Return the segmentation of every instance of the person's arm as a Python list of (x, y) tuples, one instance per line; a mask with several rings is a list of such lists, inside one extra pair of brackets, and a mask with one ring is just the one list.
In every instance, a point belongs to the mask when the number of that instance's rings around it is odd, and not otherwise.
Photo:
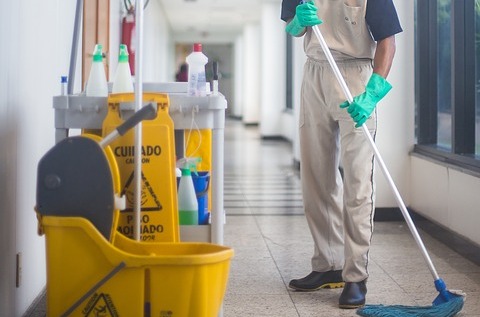
[(395, 35), (391, 35), (393, 36), (388, 37), (377, 42), (377, 46), (374, 57), (374, 62), (373, 72), (381, 76), (386, 79), (390, 71), (395, 53), (396, 49), (395, 39)]
[(396, 49), (395, 42), (395, 36), (392, 35), (377, 42), (377, 46), (374, 57), (374, 62), (373, 73), (366, 86), (365, 92), (355, 97), (354, 98), (352, 104), (347, 101), (340, 105), (341, 108), (347, 108), (348, 112), (356, 124), (357, 128), (361, 126), (370, 116), (379, 101), (391, 90), (392, 86), (386, 80), (391, 68)]

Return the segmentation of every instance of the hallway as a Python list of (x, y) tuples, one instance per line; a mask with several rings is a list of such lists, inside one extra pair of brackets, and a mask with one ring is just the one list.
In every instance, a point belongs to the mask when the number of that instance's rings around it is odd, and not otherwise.
[[(225, 206), (227, 217), (225, 232), (225, 244), (234, 248), (235, 256), (232, 261), (228, 287), (224, 303), (224, 317), (253, 316), (322, 316), (326, 317), (345, 316), (356, 316), (355, 310), (341, 310), (337, 308), (340, 289), (304, 293), (291, 291), (287, 286), (290, 279), (302, 277), (311, 271), (310, 260), (313, 250), (313, 244), (302, 209), (301, 187), (297, 171), (293, 167), (290, 144), (284, 141), (260, 139), (257, 127), (244, 127), (240, 122), (228, 120), (225, 136)], [(438, 293), (435, 289), (432, 277), (405, 223), (401, 221), (376, 222), (371, 255), (367, 302), (371, 304), (393, 304), (429, 306)], [(480, 267), (461, 256), (430, 236), (419, 230), (440, 277), (444, 279), (449, 289), (460, 289), (467, 293), (467, 301), (459, 316), (467, 317), (480, 316)]]
[[(314, 249), (307, 224), (303, 215), (301, 189), (298, 172), (293, 166), (292, 151), (290, 143), (279, 140), (260, 140), (257, 127), (246, 127), (239, 121), (227, 120), (225, 135), (225, 206), (227, 217), (225, 229), (225, 244), (233, 248), (236, 253), (231, 263), (230, 274), (224, 302), (224, 317), (254, 316), (259, 317), (321, 317), (356, 316), (355, 310), (342, 310), (337, 307), (340, 289), (304, 293), (291, 291), (287, 286), (290, 279), (302, 277), (310, 272), (310, 258)], [(405, 223), (400, 221), (376, 221), (370, 264), (370, 277), (368, 285), (367, 303), (376, 304), (429, 305), (438, 294), (434, 287), (431, 275)], [(466, 259), (420, 229), (420, 232), (439, 274), (446, 281), (448, 289), (460, 289), (467, 293), (467, 300), (464, 309), (458, 316), (465, 317), (480, 317), (480, 266)], [(26, 317), (45, 317), (45, 294), (35, 303)]]

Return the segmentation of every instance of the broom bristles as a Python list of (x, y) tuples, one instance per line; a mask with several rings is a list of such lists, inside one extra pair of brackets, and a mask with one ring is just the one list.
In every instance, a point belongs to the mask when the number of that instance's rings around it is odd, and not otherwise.
[(357, 310), (357, 314), (364, 317), (436, 317), (452, 317), (462, 310), (464, 303), (464, 297), (458, 296), (442, 304), (431, 306), (414, 306), (392, 305), (367, 305)]

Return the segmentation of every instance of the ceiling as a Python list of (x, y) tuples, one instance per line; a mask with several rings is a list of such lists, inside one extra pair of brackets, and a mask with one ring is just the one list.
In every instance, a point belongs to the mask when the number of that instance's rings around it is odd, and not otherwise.
[(260, 16), (262, 0), (157, 0), (163, 8), (165, 12), (174, 35), (181, 36), (187, 34), (194, 36), (211, 37), (218, 35), (234, 35), (241, 32), (245, 24), (259, 21)]

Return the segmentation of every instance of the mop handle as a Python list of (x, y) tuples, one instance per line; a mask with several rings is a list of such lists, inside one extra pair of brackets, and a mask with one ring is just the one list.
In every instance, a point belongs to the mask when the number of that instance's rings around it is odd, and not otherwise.
[(122, 136), (129, 130), (135, 126), (140, 122), (147, 119), (154, 119), (156, 115), (156, 106), (154, 103), (150, 103), (135, 112), (132, 116), (110, 133), (105, 136), (103, 140), (99, 142), (100, 146), (104, 147), (108, 145), (115, 140), (118, 136)]
[[(392, 178), (373, 139), (365, 123), (361, 127), (375, 154), (375, 157), (395, 196), (398, 205), (416, 242), (419, 247), (432, 275), (434, 280), (438, 280), (439, 276), (428, 253), (424, 244), (414, 224), (408, 211)], [(334, 73), (349, 103), (353, 102), (353, 97), (339, 69), (317, 25), (313, 25), (312, 29), (316, 36), (323, 50)]]

